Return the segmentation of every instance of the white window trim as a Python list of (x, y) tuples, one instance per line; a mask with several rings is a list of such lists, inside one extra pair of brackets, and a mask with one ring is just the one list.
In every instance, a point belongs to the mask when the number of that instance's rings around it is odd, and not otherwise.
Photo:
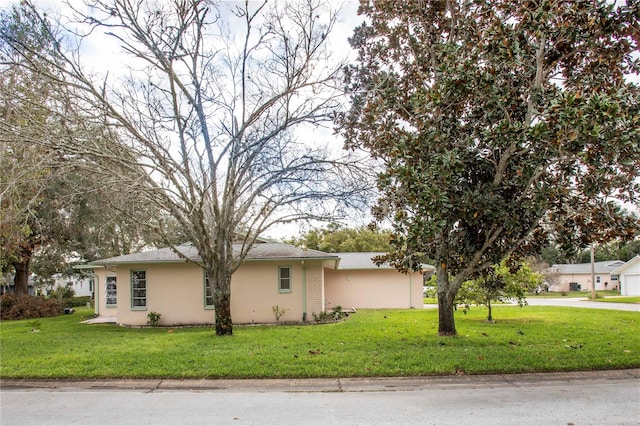
[[(292, 279), (292, 267), (289, 265), (282, 265), (278, 267), (278, 293), (292, 293), (293, 282)], [(289, 288), (287, 289), (283, 289), (282, 287), (282, 283), (283, 279), (287, 279), (289, 284)], [(287, 270), (288, 268), (288, 277), (284, 278), (282, 276), (282, 270), (286, 268)]]
[[(147, 310), (148, 286), (147, 270), (131, 270), (130, 278), (131, 310)], [(138, 272), (144, 272), (144, 281), (145, 285), (144, 289), (145, 293), (144, 298), (144, 306), (134, 306), (134, 273)], [(136, 299), (142, 299), (140, 296)]]
[[(208, 274), (206, 270), (203, 270), (203, 299), (204, 309), (208, 310), (212, 310), (216, 308), (214, 308), (213, 287), (209, 281)], [(207, 286), (208, 282), (211, 289), (211, 296), (212, 304), (207, 304)]]
[[(117, 305), (117, 276), (115, 275), (107, 275), (105, 279), (105, 306), (108, 307), (116, 307)], [(112, 304), (108, 303), (109, 298), (110, 300), (108, 287), (110, 278), (113, 278), (115, 281), (115, 297), (116, 303)]]

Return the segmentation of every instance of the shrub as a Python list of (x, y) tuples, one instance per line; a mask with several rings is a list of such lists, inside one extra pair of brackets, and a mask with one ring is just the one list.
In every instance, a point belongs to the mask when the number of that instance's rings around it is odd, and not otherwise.
[(75, 295), (75, 291), (69, 286), (60, 286), (55, 289), (50, 291), (49, 290), (48, 297), (51, 298), (66, 299), (70, 299), (74, 297)]
[(60, 300), (64, 308), (78, 307), (82, 307), (86, 306), (87, 302), (92, 302), (91, 296), (81, 296), (77, 297), (65, 298)]
[(284, 308), (279, 307), (279, 305), (274, 305), (276, 306), (272, 306), (272, 310), (277, 322), (279, 322), (280, 319), (285, 313), (289, 311), (289, 310), (290, 309), (282, 307)]
[(25, 296), (17, 297), (14, 295), (6, 294), (1, 297), (0, 307), (1, 306), (0, 318), (4, 320), (30, 319), (34, 318), (49, 317), (60, 315), (63, 313), (64, 306), (59, 300), (53, 299), (47, 299), (35, 296)]
[(149, 312), (147, 316), (148, 318), (147, 324), (151, 326), (152, 327), (156, 327), (160, 324), (159, 323), (161, 316), (161, 314), (157, 312), (151, 311), (153, 312)]
[(323, 311), (319, 313), (312, 313), (314, 319), (316, 323), (324, 323), (338, 321), (347, 316), (348, 316), (348, 312), (343, 311), (342, 307), (338, 305), (339, 306), (335, 306), (332, 312)]

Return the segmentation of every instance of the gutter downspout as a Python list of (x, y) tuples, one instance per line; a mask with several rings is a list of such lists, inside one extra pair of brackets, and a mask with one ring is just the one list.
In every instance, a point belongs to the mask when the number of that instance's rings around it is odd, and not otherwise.
[(307, 314), (307, 278), (305, 262), (304, 260), (301, 261), (302, 269), (302, 289), (303, 307), (302, 322), (306, 324)]

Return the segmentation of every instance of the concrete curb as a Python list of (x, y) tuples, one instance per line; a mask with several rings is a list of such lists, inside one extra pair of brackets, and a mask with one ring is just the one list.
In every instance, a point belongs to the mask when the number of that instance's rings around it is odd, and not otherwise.
[(410, 391), (426, 389), (521, 387), (537, 386), (551, 382), (563, 383), (581, 381), (640, 380), (640, 369), (592, 371), (490, 375), (429, 376), (419, 377), (333, 378), (297, 379), (118, 379), (92, 380), (58, 380), (4, 379), (0, 380), (0, 391), (25, 390), (46, 390), (59, 392), (120, 390), (125, 391), (158, 392), (184, 391), (201, 392), (241, 392), (251, 391), (260, 393), (275, 392), (365, 392)]

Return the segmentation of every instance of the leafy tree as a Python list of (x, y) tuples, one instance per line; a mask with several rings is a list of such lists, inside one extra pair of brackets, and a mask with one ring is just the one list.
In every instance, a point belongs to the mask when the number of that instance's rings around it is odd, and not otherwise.
[[(626, 262), (638, 254), (640, 254), (640, 239), (635, 239), (630, 241), (618, 240), (596, 245), (595, 250), (595, 261), (621, 260)], [(571, 263), (589, 263), (591, 259), (590, 249), (576, 251), (571, 255), (564, 253), (555, 244), (551, 244), (541, 250), (540, 258), (549, 265)]]
[(542, 275), (532, 270), (527, 263), (513, 264), (504, 259), (500, 264), (490, 268), (484, 276), (464, 282), (456, 296), (456, 303), (468, 305), (472, 304), (485, 305), (488, 309), (487, 321), (493, 322), (492, 309), (492, 302), (502, 302), (516, 300), (520, 307), (526, 306), (526, 294), (538, 288), (542, 283), (543, 279)]
[(386, 165), (378, 184), (383, 194), (373, 211), (377, 219), (393, 221), (392, 252), (387, 258), (403, 270), (418, 262), (407, 261), (411, 256), (435, 259), (439, 312), (439, 335), (456, 335), (453, 307), (456, 294), (464, 282), (477, 277), (509, 255), (533, 253), (546, 243), (546, 233), (552, 230), (560, 245), (585, 247), (593, 241), (606, 241), (618, 236), (633, 237), (640, 222), (619, 207), (615, 200), (637, 203), (640, 190), (637, 173), (640, 156), (640, 90), (626, 76), (638, 77), (638, 20), (640, 4), (615, 5), (604, 2), (536, 1), (456, 1), (361, 2), (359, 11), (369, 19), (356, 29), (350, 43), (358, 52), (358, 62), (346, 70), (347, 89), (351, 96), (351, 110), (339, 116), (337, 122), (350, 147), (363, 147)]
[(377, 230), (373, 230), (368, 227), (364, 226), (356, 228), (347, 228), (334, 223), (322, 228), (316, 228), (303, 233), (301, 237), (292, 239), (286, 242), (294, 245), (326, 252), (330, 253), (343, 252), (388, 252), (391, 248), (389, 242), (390, 235), (386, 232)]
[[(117, 189), (105, 185), (104, 177), (91, 164), (75, 155), (69, 155), (42, 142), (90, 138), (99, 150), (100, 142), (109, 145), (113, 141), (103, 125), (84, 128), (77, 125), (85, 119), (72, 102), (72, 96), (56, 69), (55, 40), (50, 37), (54, 30), (26, 4), (23, 3), (0, 13), (0, 74), (0, 213), (0, 269), (15, 271), (15, 292), (19, 295), (27, 294), (28, 280), (32, 268), (42, 280), (65, 270), (73, 259), (93, 259), (127, 253), (153, 241), (149, 235), (143, 235), (133, 217), (139, 222), (159, 223), (156, 212), (138, 206), (130, 195), (125, 199)], [(126, 170), (118, 169), (121, 176), (129, 176)], [(125, 210), (129, 221), (123, 222)], [(19, 51), (15, 48), (18, 44), (23, 48)]]
[[(336, 21), (336, 11), (315, 0), (285, 3), (252, 2), (215, 4), (207, 0), (152, 2), (91, 1), (91, 9), (75, 10), (75, 15), (86, 22), (87, 39), (104, 30), (123, 48), (129, 76), (119, 81), (90, 73), (62, 43), (56, 44), (56, 54), (64, 63), (56, 68), (80, 98), (75, 101), (87, 111), (98, 111), (101, 115), (83, 123), (107, 123), (119, 142), (96, 152), (90, 140), (57, 141), (56, 148), (88, 160), (124, 192), (139, 194), (144, 203), (167, 211), (198, 252), (214, 288), (216, 335), (232, 334), (231, 303), (231, 278), (260, 234), (273, 225), (303, 219), (326, 220), (335, 217), (336, 211), (361, 194), (367, 180), (346, 154), (333, 154), (318, 137), (312, 136), (308, 129), (329, 122), (343, 95), (339, 89), (340, 64), (327, 52), (327, 39)], [(134, 179), (119, 179), (114, 170), (126, 169)], [(78, 34), (84, 27), (76, 26), (73, 30)], [(298, 129), (306, 126), (304, 137)], [(17, 49), (29, 48), (18, 43)]]

